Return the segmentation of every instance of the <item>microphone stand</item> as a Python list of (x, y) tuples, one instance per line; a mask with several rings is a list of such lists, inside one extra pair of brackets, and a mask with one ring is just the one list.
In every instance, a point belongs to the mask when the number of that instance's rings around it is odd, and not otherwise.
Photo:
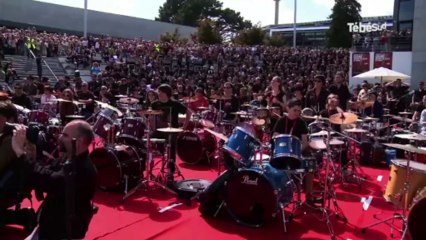
[(66, 225), (67, 239), (69, 240), (73, 239), (72, 236), (72, 224), (74, 219), (75, 209), (75, 190), (74, 181), (76, 169), (75, 157), (76, 155), (76, 138), (72, 138), (72, 144), (71, 155), (65, 163), (64, 166), (65, 184), (66, 218)]

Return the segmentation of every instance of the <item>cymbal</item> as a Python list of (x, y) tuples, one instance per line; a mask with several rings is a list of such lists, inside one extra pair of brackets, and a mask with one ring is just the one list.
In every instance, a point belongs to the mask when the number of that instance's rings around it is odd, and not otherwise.
[(158, 128), (157, 131), (169, 133), (176, 133), (183, 132), (183, 129), (179, 128), (176, 128), (168, 127), (166, 128)]
[(399, 121), (408, 123), (412, 123), (414, 121), (411, 119), (397, 116), (393, 116), (392, 118)]
[(26, 114), (30, 112), (31, 112), (31, 110), (16, 104), (14, 104), (14, 105), (17, 110)]
[(399, 149), (402, 150), (413, 153), (424, 154), (426, 154), (426, 150), (421, 149), (409, 144), (401, 144), (387, 143), (382, 144), (384, 145), (393, 148)]
[(216, 125), (212, 122), (208, 120), (202, 119), (201, 118), (200, 123), (201, 125), (206, 128), (214, 128)]
[(402, 115), (411, 115), (414, 113), (412, 112), (400, 112), (397, 114)]
[(116, 95), (113, 97), (118, 98), (126, 98), (129, 96), (125, 95)]
[(229, 100), (233, 98), (229, 97), (228, 97), (216, 95), (212, 95), (211, 97), (210, 95), (210, 99), (217, 100)]
[(379, 119), (377, 118), (370, 117), (366, 117), (360, 120), (367, 121), (379, 121)]
[(210, 133), (216, 137), (217, 138), (222, 140), (226, 142), (227, 140), (228, 142), (228, 137), (221, 133), (219, 133), (207, 128), (204, 128), (204, 130)]
[(118, 100), (119, 103), (130, 104), (135, 104), (139, 103), (139, 100), (135, 98), (126, 97), (124, 98), (120, 98), (119, 102)]
[(182, 97), (182, 101), (184, 101), (186, 103), (192, 103), (197, 101), (197, 99), (193, 97)]
[(197, 109), (201, 111), (207, 110), (210, 108), (206, 107), (197, 107)]
[(233, 112), (230, 114), (237, 115), (248, 115), (248, 112), (244, 111), (239, 111), (237, 112)]
[(346, 129), (345, 131), (349, 133), (366, 133), (369, 131), (362, 129), (357, 128), (354, 128), (350, 129)]
[(140, 114), (145, 115), (159, 115), (163, 114), (163, 112), (158, 110), (157, 110), (147, 109), (149, 110), (145, 110), (139, 111)]
[(84, 116), (80, 115), (66, 115), (65, 117), (68, 119), (76, 119), (74, 120), (79, 119), (84, 119)]
[(259, 126), (263, 126), (266, 122), (265, 119), (254, 118), (253, 120), (252, 118), (252, 123), (255, 125)]
[(419, 141), (426, 141), (426, 136), (419, 134), (415, 133), (411, 133), (413, 134), (397, 134), (393, 136), (398, 138), (412, 140)]
[(99, 101), (95, 100), (95, 102), (99, 105), (100, 105), (101, 108), (107, 108), (112, 110), (117, 113), (117, 114), (119, 117), (123, 116), (123, 113), (118, 109), (106, 103)]
[(241, 107), (248, 107), (249, 108), (253, 106), (249, 104), (248, 104), (242, 104)]
[(310, 116), (302, 116), (304, 115), (300, 116), (305, 119), (316, 120), (324, 121), (328, 121), (331, 119), (323, 117), (318, 115)]
[(390, 114), (384, 114), (383, 117), (394, 117), (394, 115)]
[(340, 125), (345, 124), (351, 124), (356, 122), (358, 118), (359, 117), (355, 114), (347, 112), (343, 112), (343, 113), (332, 114), (334, 115), (330, 116), (330, 121), (331, 123)]
[(178, 117), (180, 119), (186, 119), (187, 115), (185, 114), (179, 114)]

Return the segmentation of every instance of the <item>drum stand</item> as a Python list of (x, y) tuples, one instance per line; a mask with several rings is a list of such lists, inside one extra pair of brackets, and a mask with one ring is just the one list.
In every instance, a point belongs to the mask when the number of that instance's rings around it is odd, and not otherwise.
[[(411, 171), (410, 166), (410, 160), (414, 155), (412, 152), (407, 160), (407, 172), (405, 181), (404, 186), (401, 190), (396, 196), (402, 197), (404, 201), (402, 208), (402, 213), (398, 212), (398, 207), (395, 205), (394, 213), (392, 217), (389, 217), (367, 226), (361, 229), (362, 233), (365, 233), (367, 229), (383, 223), (391, 227), (390, 237), (392, 238), (394, 237), (393, 230), (395, 229), (401, 233), (401, 240), (405, 239), (407, 233), (408, 227), (407, 211), (408, 213), (408, 197), (410, 186)], [(400, 220), (402, 224), (402, 229), (399, 229), (394, 226), (394, 220)], [(377, 214), (375, 214), (374, 217), (377, 218)], [(387, 222), (391, 221), (391, 223)]]
[[(148, 187), (150, 182), (157, 186), (173, 194), (177, 194), (175, 192), (160, 182), (158, 181), (158, 177), (155, 177), (152, 173), (154, 166), (153, 152), (152, 148), (151, 135), (151, 131), (150, 124), (147, 124), (147, 144), (146, 157), (147, 161), (146, 162), (146, 177), (142, 176), (142, 177), (138, 184), (132, 189), (128, 192), (127, 191), (127, 183), (126, 186), (125, 194), (121, 200), (121, 203), (124, 203), (125, 200), (132, 195), (139, 189), (143, 187), (141, 186)], [(162, 169), (163, 171), (163, 166)], [(160, 173), (161, 175), (161, 170)]]

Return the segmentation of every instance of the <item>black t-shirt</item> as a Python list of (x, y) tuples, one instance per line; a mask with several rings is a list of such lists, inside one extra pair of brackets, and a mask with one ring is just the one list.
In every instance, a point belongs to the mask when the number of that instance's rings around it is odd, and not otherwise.
[(223, 100), (218, 100), (215, 104), (215, 108), (219, 110), (219, 109), (223, 111), (225, 114), (223, 118), (225, 120), (232, 120), (234, 119), (236, 115), (232, 114), (231, 113), (239, 111), (240, 105), (239, 100), (237, 97), (233, 96), (231, 99)]
[[(95, 100), (95, 96), (90, 92), (85, 92), (79, 91), (77, 94), (78, 99), (83, 100), (87, 100), (92, 99), (93, 101)], [(93, 112), (94, 110), (94, 104), (92, 103), (88, 103), (84, 105), (83, 108), (84, 109), (87, 111)]]
[(28, 109), (32, 109), (32, 103), (30, 99), (24, 94), (20, 95), (22, 96), (13, 96), (12, 98), (12, 102), (15, 104), (19, 105)]
[(337, 85), (331, 85), (329, 89), (330, 93), (331, 93), (335, 94), (339, 96), (340, 105), (343, 110), (346, 110), (347, 106), (347, 102), (350, 100), (351, 96), (350, 92), (347, 86), (343, 85), (342, 84), (339, 88)]
[[(172, 127), (177, 128), (179, 127), (178, 120), (179, 114), (185, 114), (187, 110), (187, 109), (184, 105), (177, 101), (171, 99), (167, 102), (164, 102), (156, 101), (151, 104), (151, 108), (154, 110), (159, 110), (163, 111), (163, 114), (156, 117), (156, 126), (157, 128), (161, 128), (168, 127), (171, 120), (171, 126)], [(171, 119), (170, 118), (170, 112), (171, 114)]]
[(289, 119), (287, 116), (282, 116), (276, 123), (273, 131), (274, 133), (285, 134), (289, 134), (298, 138), (302, 141), (302, 135), (304, 135), (308, 134), (308, 129), (306, 123), (302, 119), (298, 118), (294, 120)]
[(421, 113), (425, 108), (426, 107), (422, 104), (420, 105), (416, 108), (416, 112), (417, 112)]

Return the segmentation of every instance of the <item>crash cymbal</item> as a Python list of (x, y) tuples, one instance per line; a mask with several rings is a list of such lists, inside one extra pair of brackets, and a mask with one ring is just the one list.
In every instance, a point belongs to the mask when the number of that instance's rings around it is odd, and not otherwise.
[(426, 150), (421, 149), (409, 144), (401, 144), (387, 143), (382, 144), (384, 145), (393, 148), (399, 149), (402, 150), (413, 153), (424, 154), (426, 154)]
[(413, 115), (413, 112), (400, 112), (397, 114), (402, 115)]
[[(366, 117), (361, 120), (366, 121), (379, 121), (379, 119), (377, 118), (370, 117)], [(358, 120), (360, 120), (359, 118)]]
[(110, 105), (106, 103), (95, 100), (96, 103), (102, 108), (107, 108), (112, 110), (117, 113), (117, 114), (119, 117), (123, 116), (123, 113), (117, 108)]
[(210, 133), (217, 138), (222, 140), (226, 142), (227, 140), (228, 142), (228, 137), (221, 133), (219, 133), (207, 128), (204, 128), (204, 130)]
[(129, 97), (130, 98), (124, 97), (126, 98), (120, 98), (118, 102), (120, 103), (129, 104), (135, 104), (139, 103), (139, 100), (135, 98), (131, 98)]
[(155, 110), (150, 109), (146, 110), (139, 111), (140, 114), (145, 115), (159, 115), (163, 114), (163, 112), (159, 110)]
[(346, 129), (345, 131), (349, 133), (367, 133), (368, 131), (363, 129), (355, 128), (351, 129)]
[(401, 138), (401, 139), (405, 139), (417, 141), (426, 141), (426, 136), (419, 134), (415, 133), (412, 133), (408, 134), (398, 134), (394, 135), (394, 137)]
[(64, 116), (68, 119), (73, 120), (81, 119), (79, 120), (84, 119), (84, 116), (80, 115), (79, 115), (68, 115)]
[(359, 117), (355, 114), (347, 112), (341, 112), (343, 113), (332, 114), (334, 115), (330, 116), (330, 121), (331, 123), (340, 125), (345, 124), (351, 124), (356, 122), (358, 118)]
[(394, 116), (391, 118), (402, 122), (411, 123), (413, 122), (413, 120), (408, 118), (396, 116)]
[(305, 119), (315, 120), (322, 121), (328, 121), (331, 119), (323, 117), (318, 115), (310, 116), (302, 116), (304, 115), (300, 116)]
[(168, 133), (179, 133), (184, 131), (184, 130), (180, 128), (176, 128), (168, 127), (166, 128), (158, 128), (157, 131)]

